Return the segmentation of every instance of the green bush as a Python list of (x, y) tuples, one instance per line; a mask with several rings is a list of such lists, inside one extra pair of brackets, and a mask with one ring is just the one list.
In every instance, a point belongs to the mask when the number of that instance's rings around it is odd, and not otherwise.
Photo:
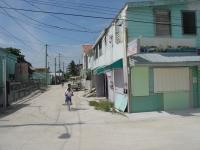
[(89, 104), (91, 106), (95, 106), (95, 107), (99, 105), (99, 103), (95, 101), (90, 101)]
[(99, 103), (95, 101), (90, 101), (89, 104), (90, 106), (94, 106), (96, 110), (101, 110), (107, 112), (109, 112), (112, 107), (114, 110), (114, 103), (107, 100), (102, 100), (104, 101), (100, 101)]

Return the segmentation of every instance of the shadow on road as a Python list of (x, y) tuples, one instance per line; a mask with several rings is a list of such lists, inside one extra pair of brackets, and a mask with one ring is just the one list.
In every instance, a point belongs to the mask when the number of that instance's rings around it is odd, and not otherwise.
[(4, 109), (0, 110), (0, 119), (12, 114), (21, 109), (30, 105), (31, 104), (18, 104), (16, 105), (12, 105)]
[(185, 117), (191, 116), (195, 116), (196, 113), (200, 113), (200, 109), (188, 109), (184, 110), (178, 110), (164, 111), (172, 115), (177, 115)]
[(28, 124), (14, 125), (0, 125), (0, 128), (9, 128), (13, 127), (14, 128), (18, 127), (33, 126), (64, 126), (69, 125), (67, 126), (77, 125), (84, 124), (86, 123), (79, 122), (77, 123), (71, 123), (57, 124)]

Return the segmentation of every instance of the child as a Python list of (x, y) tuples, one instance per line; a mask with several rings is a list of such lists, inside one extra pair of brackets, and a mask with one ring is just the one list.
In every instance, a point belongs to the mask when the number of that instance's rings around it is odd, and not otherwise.
[(71, 103), (71, 97), (73, 93), (71, 89), (69, 87), (65, 92), (65, 97), (66, 95), (65, 99), (65, 103), (67, 103), (67, 101), (70, 101)]

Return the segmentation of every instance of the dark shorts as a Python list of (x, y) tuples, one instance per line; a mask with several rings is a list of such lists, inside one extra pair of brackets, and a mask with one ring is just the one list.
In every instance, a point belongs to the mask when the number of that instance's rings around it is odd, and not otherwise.
[(65, 100), (71, 100), (71, 97), (70, 96), (66, 96)]

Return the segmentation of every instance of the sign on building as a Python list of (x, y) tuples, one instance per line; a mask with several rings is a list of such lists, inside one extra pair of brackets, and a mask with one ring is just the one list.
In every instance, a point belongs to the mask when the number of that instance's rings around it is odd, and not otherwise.
[(138, 39), (134, 40), (132, 42), (128, 43), (127, 57), (128, 56), (130, 56), (136, 54), (140, 52), (140, 40)]

